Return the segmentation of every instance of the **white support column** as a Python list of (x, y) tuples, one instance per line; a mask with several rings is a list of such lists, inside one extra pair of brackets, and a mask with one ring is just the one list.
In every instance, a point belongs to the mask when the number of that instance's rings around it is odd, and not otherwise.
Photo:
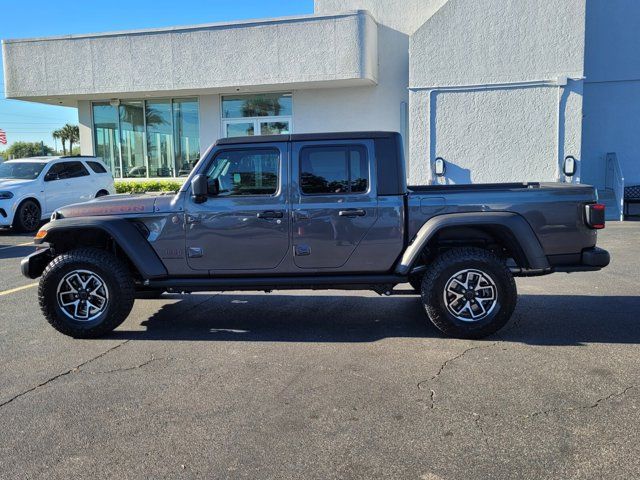
[(214, 143), (220, 138), (221, 130), (221, 122), (220, 99), (220, 95), (204, 95), (199, 97), (200, 149), (203, 154), (209, 146)]
[(80, 145), (81, 155), (95, 155), (95, 150), (93, 130), (93, 123), (91, 101), (78, 101), (78, 117), (79, 123)]

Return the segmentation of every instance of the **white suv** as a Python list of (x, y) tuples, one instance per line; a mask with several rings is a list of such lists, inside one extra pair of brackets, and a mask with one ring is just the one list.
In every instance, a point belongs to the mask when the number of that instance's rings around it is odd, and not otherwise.
[(16, 229), (25, 232), (31, 232), (37, 230), (42, 220), (48, 219), (56, 209), (66, 205), (87, 201), (94, 198), (115, 193), (114, 180), (102, 161), (94, 157), (36, 157), (34, 158), (12, 160), (0, 163), (0, 227), (12, 226)]

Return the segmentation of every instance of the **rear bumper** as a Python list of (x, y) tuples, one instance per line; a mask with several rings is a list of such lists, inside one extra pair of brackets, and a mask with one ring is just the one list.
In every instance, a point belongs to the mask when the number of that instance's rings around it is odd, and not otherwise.
[(568, 272), (566, 273), (585, 271), (597, 271), (607, 267), (610, 263), (610, 255), (608, 251), (598, 247), (594, 247), (592, 248), (586, 249), (582, 252), (580, 264), (574, 265), (559, 265), (554, 267), (555, 272)]
[(21, 264), (21, 273), (26, 277), (30, 279), (35, 279), (41, 276), (44, 270), (51, 260), (50, 252), (48, 248), (44, 249), (41, 249), (22, 259)]

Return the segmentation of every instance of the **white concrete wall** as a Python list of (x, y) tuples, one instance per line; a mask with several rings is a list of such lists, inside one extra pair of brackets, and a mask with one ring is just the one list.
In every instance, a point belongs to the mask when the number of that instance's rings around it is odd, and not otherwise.
[(550, 85), (560, 76), (579, 78), (583, 76), (585, 0), (473, 0), (450, 0), (412, 36), (410, 51), (411, 125), (409, 177), (411, 183), (434, 182), (431, 166), (436, 157), (442, 157), (449, 163), (446, 183), (525, 181), (551, 181), (557, 178), (558, 166), (566, 155), (581, 157), (582, 81), (573, 81), (559, 94), (559, 88)]
[(309, 133), (339, 131), (376, 130), (401, 131), (401, 122), (402, 103), (408, 104), (408, 36), (380, 24), (378, 33), (379, 43), (379, 73), (378, 86), (335, 89), (318, 89), (296, 90), (294, 94), (294, 129), (296, 133)]
[(412, 34), (448, 0), (315, 0), (315, 13), (320, 14), (325, 14), (343, 12), (351, 10), (369, 10), (378, 22), (406, 34)]
[(605, 187), (605, 159), (608, 152), (616, 152), (628, 185), (640, 185), (640, 54), (640, 3), (636, 0), (589, 0), (587, 6), (585, 73), (586, 77), (584, 107), (583, 154), (583, 181)]
[(152, 92), (158, 93), (196, 91), (212, 93), (229, 88), (264, 85), (291, 88), (298, 85), (331, 83), (361, 85), (375, 84), (377, 80), (377, 24), (365, 11), (323, 16), (308, 16), (247, 22), (150, 30), (23, 40), (3, 41), (6, 93), (8, 98), (19, 98), (46, 102), (51, 97), (68, 97), (87, 100), (100, 95), (113, 97)]

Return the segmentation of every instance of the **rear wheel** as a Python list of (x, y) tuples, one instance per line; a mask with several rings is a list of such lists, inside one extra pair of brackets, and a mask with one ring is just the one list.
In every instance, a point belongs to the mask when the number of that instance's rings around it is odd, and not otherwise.
[(135, 290), (133, 279), (125, 264), (112, 254), (105, 251), (94, 249), (78, 249), (58, 256), (47, 266), (40, 281), (39, 290), (39, 300), (41, 309), (48, 322), (61, 333), (76, 338), (94, 338), (102, 336), (118, 327), (127, 317), (133, 307)]
[(24, 201), (18, 206), (13, 223), (13, 227), (18, 231), (28, 233), (36, 231), (40, 225), (41, 221), (41, 208), (37, 202), (29, 199)]
[(428, 268), (422, 283), (422, 299), (426, 313), (433, 324), (444, 333), (452, 337), (477, 339), (493, 334), (505, 326), (514, 311), (517, 301), (517, 288), (511, 272), (497, 256), (486, 250), (475, 248), (460, 248), (450, 250), (438, 257)]

